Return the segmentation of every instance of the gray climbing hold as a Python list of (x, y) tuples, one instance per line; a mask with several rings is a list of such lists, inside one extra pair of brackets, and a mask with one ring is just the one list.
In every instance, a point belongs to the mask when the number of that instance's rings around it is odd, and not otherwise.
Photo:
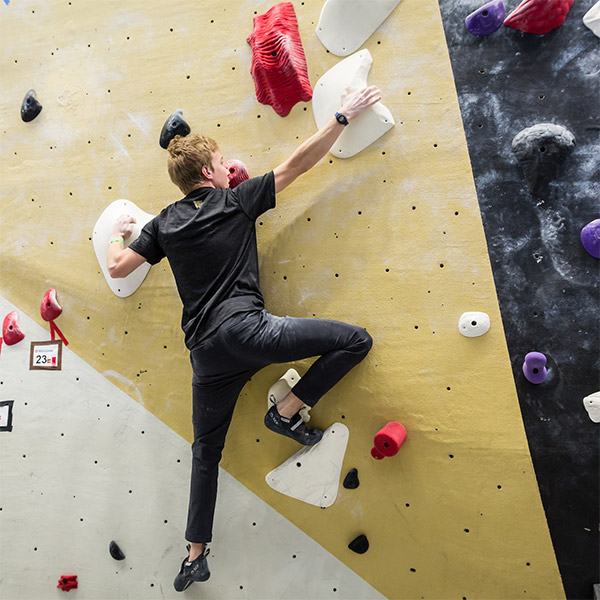
[(177, 135), (184, 137), (188, 135), (191, 131), (190, 127), (183, 118), (183, 111), (180, 109), (176, 109), (169, 117), (164, 124), (161, 131), (159, 143), (163, 149), (167, 149), (170, 141)]
[(352, 468), (348, 473), (345, 478), (343, 483), (343, 487), (347, 489), (355, 489), (359, 487), (360, 483), (358, 477), (358, 472), (356, 468)]
[(520, 163), (531, 192), (536, 195), (544, 192), (548, 183), (558, 176), (561, 166), (575, 147), (575, 138), (569, 130), (562, 126), (549, 123), (541, 123), (525, 129), (516, 135), (512, 142), (512, 149)]
[(22, 103), (21, 110), (21, 117), (24, 122), (29, 122), (36, 118), (40, 113), (42, 109), (42, 105), (38, 100), (35, 93), (35, 90), (31, 89), (27, 93)]
[(366, 535), (362, 534), (353, 540), (347, 547), (355, 553), (362, 554), (366, 553), (369, 548), (369, 543)]
[(125, 559), (125, 555), (115, 541), (111, 541), (109, 547), (109, 551), (112, 557), (116, 560), (120, 561)]

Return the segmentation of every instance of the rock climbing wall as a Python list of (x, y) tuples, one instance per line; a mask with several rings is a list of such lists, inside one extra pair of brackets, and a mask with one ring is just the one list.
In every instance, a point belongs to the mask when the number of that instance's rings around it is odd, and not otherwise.
[[(397, 125), (354, 158), (340, 160), (330, 156), (278, 197), (278, 206), (257, 221), (262, 286), (268, 309), (276, 314), (340, 319), (365, 326), (376, 340), (371, 354), (311, 411), (313, 423), (324, 429), (339, 421), (350, 431), (341, 475), (356, 467), (361, 485), (356, 489), (340, 488), (336, 503), (324, 510), (276, 493), (264, 477), (299, 449), (290, 441), (271, 434), (262, 425), (268, 390), (290, 365), (271, 366), (255, 376), (242, 392), (223, 459), (222, 510), (216, 514), (213, 579), (186, 592), (201, 597), (299, 598), (298, 587), (310, 597), (561, 598), (564, 592), (530, 454), (506, 340), (440, 11), (436, 0), (403, 0), (365, 45), (374, 60), (368, 81), (379, 86)], [(252, 174), (261, 174), (283, 161), (315, 129), (310, 103), (298, 103), (284, 119), (257, 101), (250, 71), (252, 18), (273, 6), (263, 1), (141, 3), (64, 1), (54, 4), (13, 0), (2, 7), (4, 93), (0, 99), (2, 154), (6, 168), (0, 208), (3, 227), (0, 255), (2, 308), (23, 314), (27, 344), (41, 334), (26, 316), (48, 329), (38, 310), (45, 290), (56, 287), (63, 310), (57, 324), (70, 343), (62, 361), (111, 385), (63, 386), (61, 402), (101, 401), (93, 411), (117, 399), (154, 426), (152, 438), (124, 425), (114, 434), (122, 451), (115, 456), (106, 433), (93, 461), (111, 460), (99, 484), (94, 472), (83, 477), (75, 495), (56, 478), (23, 488), (23, 477), (38, 481), (46, 465), (29, 466), (23, 455), (44, 452), (40, 423), (45, 421), (62, 465), (76, 479), (83, 466), (69, 458), (83, 453), (96, 437), (94, 423), (60, 413), (71, 428), (75, 422), (87, 435), (70, 436), (43, 412), (55, 409), (45, 392), (60, 373), (29, 374), (21, 346), (3, 347), (0, 363), (0, 401), (13, 400), (13, 431), (2, 431), (2, 463), (9, 465), (2, 496), (3, 556), (11, 555), (0, 585), (9, 597), (54, 597), (59, 575), (106, 569), (102, 590), (81, 580), (78, 593), (84, 597), (173, 597), (172, 578), (178, 570), (188, 490), (183, 453), (173, 449), (174, 474), (160, 470), (143, 476), (152, 493), (135, 495), (137, 512), (119, 540), (139, 577), (116, 583), (107, 547), (120, 521), (103, 523), (104, 505), (94, 513), (94, 531), (56, 526), (42, 544), (35, 541), (45, 514), (67, 512), (73, 495), (87, 497), (99, 490), (121, 518), (136, 487), (122, 455), (141, 453), (153, 462), (170, 438), (191, 441), (190, 368), (179, 325), (181, 305), (166, 261), (152, 268), (140, 289), (129, 298), (117, 298), (107, 286), (91, 247), (94, 223), (111, 202), (124, 197), (152, 215), (181, 196), (166, 176), (166, 155), (158, 143), (162, 124), (179, 107), (193, 130), (216, 138), (226, 158), (242, 158)], [(323, 3), (293, 2), (312, 85), (341, 59), (326, 51), (314, 32)], [(409, 438), (396, 456), (377, 461), (370, 454), (374, 434), (390, 421), (402, 422)], [(491, 316), (491, 330), (480, 338), (464, 338), (457, 329), (460, 315), (475, 309)], [(272, 561), (258, 550), (276, 539), (281, 572), (294, 575), (267, 593), (261, 583)], [(32, 87), (44, 108), (29, 124), (19, 119), (20, 102)], [(22, 565), (34, 562), (44, 574), (43, 584), (23, 577)], [(346, 546), (361, 533), (369, 539), (369, 551), (357, 555)], [(84, 540), (94, 553), (73, 552), (56, 562), (57, 548), (81, 547)], [(166, 516), (157, 507), (177, 504), (177, 512)], [(37, 394), (35, 419), (26, 411)], [(294, 364), (302, 375), (311, 361)], [(272, 527), (271, 509), (283, 517)], [(239, 559), (224, 560), (234, 547)], [(168, 532), (153, 535), (164, 524)]]
[[(599, 499), (598, 424), (590, 420), (581, 400), (600, 388), (598, 260), (588, 254), (579, 240), (581, 228), (599, 217), (599, 96), (598, 67), (600, 58), (599, 39), (583, 24), (582, 17), (595, 2), (575, 2), (562, 27), (540, 37), (504, 28), (485, 38), (467, 35), (460, 15), (478, 7), (478, 2), (440, 2), (471, 159), (518, 394), (538, 482), (567, 595), (572, 598), (591, 598), (593, 584), (600, 581), (598, 531)], [(531, 194), (511, 148), (512, 138), (524, 128), (547, 121), (567, 128), (576, 136), (576, 146), (561, 170), (542, 193)], [(522, 368), (525, 354), (538, 350), (547, 356), (551, 374), (539, 387), (526, 381)]]

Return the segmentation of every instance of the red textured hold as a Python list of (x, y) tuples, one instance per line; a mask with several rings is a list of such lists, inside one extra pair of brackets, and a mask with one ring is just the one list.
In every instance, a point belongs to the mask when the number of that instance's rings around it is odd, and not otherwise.
[(67, 592), (73, 589), (78, 589), (77, 575), (62, 575), (58, 582), (57, 588)]
[(3, 327), (2, 332), (4, 343), (9, 346), (13, 345), (21, 341), (26, 336), (20, 327), (19, 316), (17, 311), (12, 311), (7, 314), (3, 322)]
[(540, 34), (544, 34), (561, 26), (573, 4), (573, 0), (523, 0), (515, 10), (510, 13), (504, 21), (504, 25), (527, 33)]
[(257, 98), (260, 103), (271, 105), (280, 116), (286, 116), (294, 105), (301, 101), (309, 101), (312, 97), (312, 89), (308, 78), (307, 65), (299, 33), (295, 11), (291, 2), (282, 2), (274, 6), (265, 13), (254, 17), (254, 29), (247, 39), (253, 50), (251, 73), (254, 79)]
[(57, 297), (56, 290), (52, 288), (45, 293), (41, 305), (41, 316), (46, 321), (51, 321), (57, 318), (62, 312), (62, 308), (58, 302)]
[(235, 159), (230, 159), (223, 164), (228, 171), (228, 175), (229, 185), (230, 189), (233, 189), (242, 182), (249, 179), (249, 174), (245, 165), (242, 161)]

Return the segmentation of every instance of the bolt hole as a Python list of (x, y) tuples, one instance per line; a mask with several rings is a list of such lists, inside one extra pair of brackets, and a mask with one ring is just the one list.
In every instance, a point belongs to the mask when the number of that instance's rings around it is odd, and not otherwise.
[(539, 151), (543, 153), (546, 152), (546, 148), (545, 146), (541, 146), (539, 149)]
[(489, 11), (485, 10), (482, 13), (483, 16), (486, 17), (489, 15)]
[(540, 371), (536, 368), (534, 368), (533, 371), (534, 374), (536, 374)]
[(471, 324), (472, 326), (476, 326), (477, 324), (477, 322), (476, 321), (472, 321)]

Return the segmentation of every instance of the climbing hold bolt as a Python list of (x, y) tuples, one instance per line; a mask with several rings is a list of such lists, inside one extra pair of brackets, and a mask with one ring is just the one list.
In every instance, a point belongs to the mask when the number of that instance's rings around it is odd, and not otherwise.
[(358, 472), (356, 468), (352, 468), (348, 473), (345, 478), (343, 483), (343, 487), (347, 489), (355, 489), (359, 487), (360, 483), (358, 477)]
[(525, 129), (516, 135), (512, 141), (512, 149), (521, 165), (531, 192), (537, 194), (544, 191), (548, 183), (558, 175), (562, 165), (575, 146), (575, 138), (569, 130), (562, 126), (549, 123), (541, 123)]
[(180, 109), (176, 109), (169, 117), (164, 124), (161, 131), (159, 143), (162, 148), (167, 149), (170, 142), (177, 134), (183, 137), (187, 136), (190, 132), (191, 128), (183, 118), (183, 111)]
[(361, 534), (352, 541), (347, 547), (355, 553), (362, 554), (366, 553), (369, 548), (369, 543), (365, 534)]
[(24, 122), (29, 122), (36, 118), (42, 110), (42, 106), (36, 97), (35, 90), (31, 89), (27, 93), (22, 103), (21, 108), (21, 117)]
[(523, 372), (527, 380), (535, 384), (540, 384), (545, 380), (548, 374), (548, 371), (546, 367), (547, 359), (545, 355), (539, 352), (530, 352), (525, 357), (523, 365)]
[(466, 27), (470, 33), (481, 36), (490, 34), (496, 31), (503, 23), (505, 15), (505, 9), (502, 0), (493, 0), (468, 15), (465, 20)]
[(581, 241), (586, 251), (595, 258), (600, 258), (600, 219), (592, 221), (582, 228), (581, 235), (580, 234)]

